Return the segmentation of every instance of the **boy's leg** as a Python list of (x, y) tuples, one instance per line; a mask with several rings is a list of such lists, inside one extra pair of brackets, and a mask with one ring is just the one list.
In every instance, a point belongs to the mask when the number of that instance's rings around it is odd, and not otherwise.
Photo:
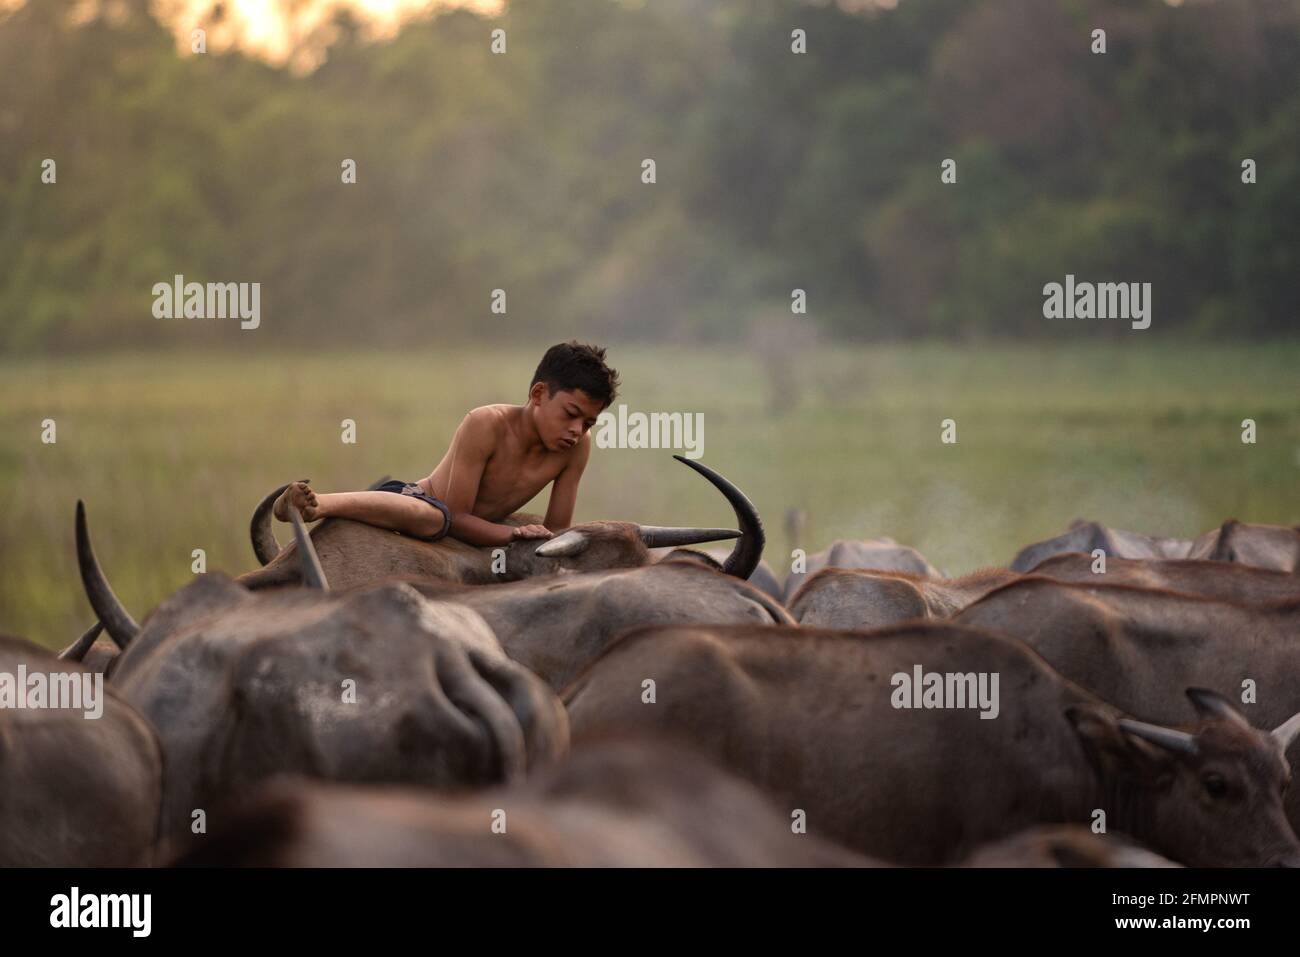
[(331, 517), (346, 518), (420, 538), (429, 538), (439, 533), (445, 524), (445, 518), (440, 510), (423, 501), (412, 496), (383, 491), (367, 491), (317, 494), (304, 482), (294, 482), (278, 500), (273, 510), (277, 519), (288, 520), (287, 504), (291, 503), (297, 506), (306, 522)]
[(441, 531), (445, 523), (443, 513), (427, 503), (412, 496), (382, 491), (360, 491), (317, 495), (316, 518), (334, 517), (350, 519), (383, 528), (405, 533), (418, 538), (429, 538)]

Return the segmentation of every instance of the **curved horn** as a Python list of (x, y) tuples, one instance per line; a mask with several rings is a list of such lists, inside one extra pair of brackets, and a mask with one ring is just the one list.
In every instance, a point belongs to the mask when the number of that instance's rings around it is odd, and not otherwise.
[(740, 538), (743, 534), (736, 530), (716, 528), (670, 527), (658, 526), (638, 526), (643, 543), (649, 548), (664, 547), (677, 547)]
[(1228, 699), (1214, 691), (1202, 688), (1188, 688), (1185, 692), (1199, 716), (1203, 718), (1214, 718), (1234, 722), (1246, 727), (1250, 727), (1249, 721), (1238, 711)]
[(290, 485), (286, 484), (277, 488), (262, 499), (255, 509), (250, 525), (250, 535), (254, 552), (261, 565), (265, 566), (280, 554), (281, 548), (273, 533), (271, 519), (274, 503)]
[(295, 541), (298, 548), (302, 579), (304, 585), (324, 591), (328, 591), (329, 587), (318, 557), (302, 519), (300, 512), (295, 506), (289, 504), (288, 511), (294, 530)]
[(742, 533), (723, 565), (723, 570), (727, 573), (746, 580), (758, 566), (765, 544), (765, 535), (760, 518), (753, 504), (735, 485), (713, 470), (695, 460), (691, 460), (679, 455), (673, 455), (675, 459), (700, 473), (722, 493), (732, 507)]
[(569, 530), (543, 543), (535, 549), (534, 554), (540, 557), (552, 558), (563, 557), (570, 557), (578, 554), (585, 550), (588, 544), (588, 538), (584, 533), (574, 530)]
[(1198, 747), (1195, 736), (1189, 733), (1122, 717), (1117, 724), (1123, 731), (1153, 743), (1169, 750), (1193, 755), (1197, 753)]
[[(250, 535), (254, 552), (261, 565), (265, 566), (281, 553), (281, 548), (274, 535), (272, 528), (272, 516), (274, 503), (289, 486), (285, 484), (276, 489), (263, 498), (254, 511), (250, 525)], [(386, 475), (371, 484), (366, 491), (375, 491), (391, 478)]]
[(1272, 735), (1278, 742), (1285, 753), (1300, 735), (1300, 713), (1297, 713), (1272, 731)]
[(78, 500), (76, 514), (76, 540), (78, 559), (83, 585), (91, 605), (113, 641), (123, 650), (139, 632), (139, 627), (115, 595), (98, 562), (89, 538), (83, 501)]
[(72, 644), (59, 653), (58, 658), (62, 660), (82, 661), (92, 645), (103, 629), (103, 622), (97, 621), (89, 628)]

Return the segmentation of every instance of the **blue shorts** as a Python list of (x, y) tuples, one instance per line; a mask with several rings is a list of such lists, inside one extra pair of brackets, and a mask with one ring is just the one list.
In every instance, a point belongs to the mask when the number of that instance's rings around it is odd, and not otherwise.
[(421, 539), (430, 543), (439, 541), (449, 533), (452, 523), (452, 519), (450, 511), (447, 505), (436, 498), (425, 493), (417, 483), (406, 483), (396, 480), (389, 480), (376, 488), (375, 491), (383, 491), (406, 495), (416, 498), (432, 506), (441, 511), (444, 517), (444, 524), (438, 533), (430, 537)]

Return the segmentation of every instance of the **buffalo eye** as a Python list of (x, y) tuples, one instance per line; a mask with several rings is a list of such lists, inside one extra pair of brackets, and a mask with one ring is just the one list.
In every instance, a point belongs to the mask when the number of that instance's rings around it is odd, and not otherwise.
[(1215, 773), (1204, 775), (1203, 784), (1206, 792), (1213, 798), (1220, 799), (1226, 796), (1228, 791), (1228, 786), (1226, 780), (1222, 775)]

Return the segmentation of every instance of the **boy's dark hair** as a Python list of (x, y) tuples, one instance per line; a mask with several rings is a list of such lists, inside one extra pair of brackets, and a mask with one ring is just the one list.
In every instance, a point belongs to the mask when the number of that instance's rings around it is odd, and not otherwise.
[(606, 349), (571, 340), (553, 346), (545, 352), (529, 387), (543, 381), (547, 386), (549, 395), (553, 397), (557, 391), (579, 389), (602, 403), (602, 408), (609, 406), (616, 396), (620, 383), (617, 372), (605, 363)]

